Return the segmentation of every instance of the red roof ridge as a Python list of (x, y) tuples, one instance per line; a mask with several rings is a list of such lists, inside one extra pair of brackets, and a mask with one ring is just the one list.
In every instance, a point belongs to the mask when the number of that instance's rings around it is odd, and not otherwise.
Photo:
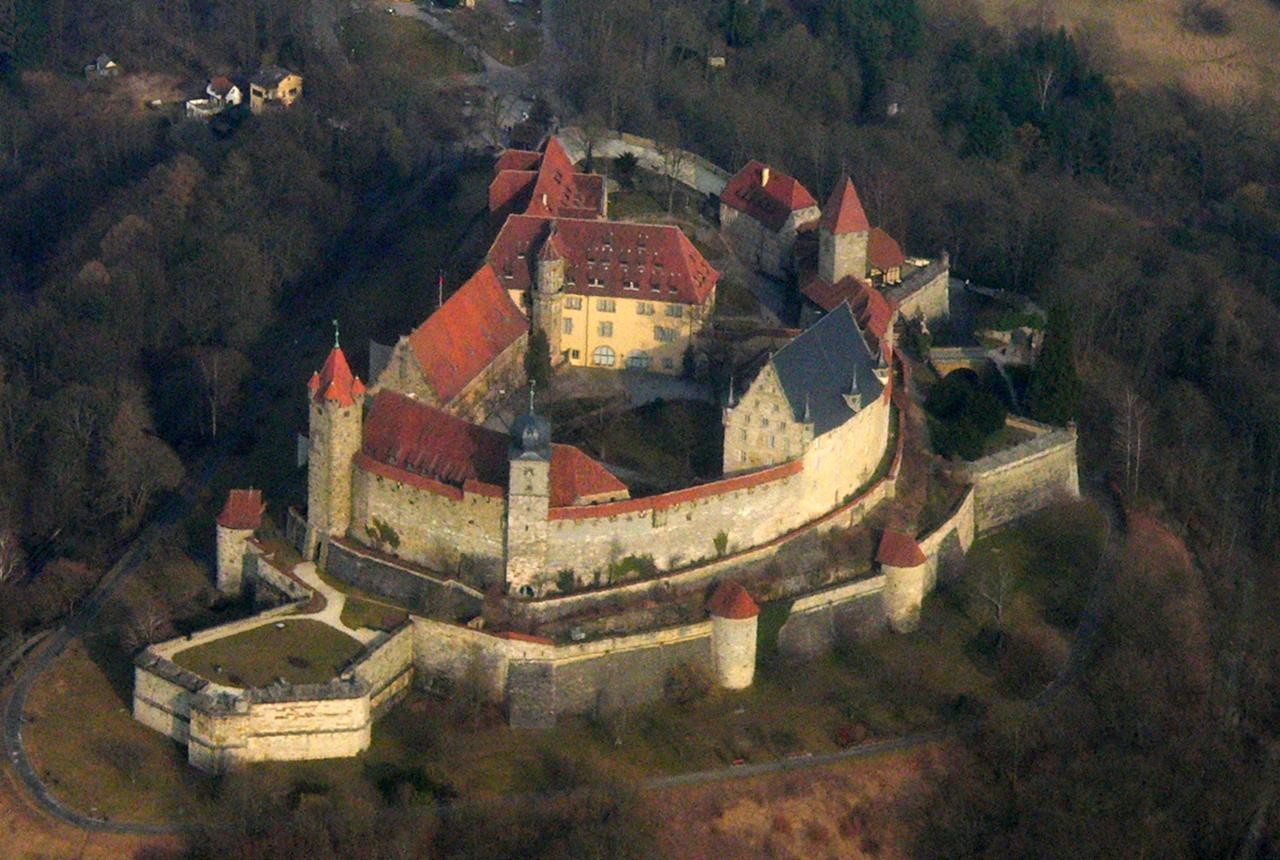
[(484, 264), (440, 307), (410, 334), (408, 340), (428, 383), (442, 404), (451, 401), (496, 358), (528, 331), (528, 320), (499, 281), (491, 266)]
[(705, 606), (713, 616), (735, 620), (741, 620), (755, 617), (760, 614), (760, 608), (750, 595), (746, 588), (734, 580), (723, 580)]
[(355, 398), (364, 394), (366, 389), (362, 381), (352, 373), (344, 352), (336, 344), (329, 354), (321, 370), (313, 374), (308, 385), (311, 396), (315, 402), (328, 401), (335, 401), (344, 407), (353, 405)]
[(919, 544), (914, 536), (893, 530), (887, 530), (883, 534), (877, 552), (876, 561), (882, 565), (903, 568), (917, 567), (926, 563), (926, 558)]
[(900, 267), (905, 261), (905, 257), (898, 242), (888, 233), (880, 227), (871, 227), (868, 245), (868, 260), (872, 266), (884, 272), (896, 267)]
[(741, 211), (775, 231), (781, 229), (791, 212), (817, 206), (817, 202), (806, 188), (795, 178), (756, 159), (752, 159), (730, 179), (721, 193), (720, 198), (723, 203)]
[(856, 190), (850, 178), (846, 174), (833, 190), (823, 210), (821, 225), (835, 235), (870, 231), (870, 225)]
[(262, 516), (265, 511), (265, 503), (262, 498), (262, 490), (250, 488), (230, 490), (225, 506), (217, 518), (217, 524), (224, 528), (242, 530), (250, 529), (255, 530), (261, 525)]

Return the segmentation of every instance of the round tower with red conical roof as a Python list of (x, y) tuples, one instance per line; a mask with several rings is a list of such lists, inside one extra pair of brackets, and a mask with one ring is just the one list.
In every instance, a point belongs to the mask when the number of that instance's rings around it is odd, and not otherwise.
[(334, 345), (321, 369), (312, 376), (308, 386), (309, 416), (307, 526), (304, 555), (308, 559), (315, 558), (330, 536), (345, 534), (350, 526), (352, 490), (352, 462), (362, 443), (362, 426), (365, 385), (352, 371), (340, 345), (336, 320)]
[(719, 686), (726, 689), (743, 689), (752, 685), (754, 676), (759, 608), (746, 589), (739, 583), (727, 580), (720, 584), (706, 605), (712, 620), (712, 648), (716, 681)]
[(876, 559), (886, 579), (882, 594), (883, 607), (891, 629), (899, 633), (911, 632), (918, 628), (920, 612), (925, 592), (929, 588), (927, 559), (913, 535), (887, 529), (882, 536), (877, 553)]

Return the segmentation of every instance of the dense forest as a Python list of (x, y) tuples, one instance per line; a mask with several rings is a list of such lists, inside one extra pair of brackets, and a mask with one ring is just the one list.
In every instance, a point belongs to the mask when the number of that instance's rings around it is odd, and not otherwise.
[[(1224, 856), (1247, 834), (1265, 771), (1280, 682), (1279, 595), (1268, 578), (1280, 543), (1280, 142), (1274, 102), (1208, 105), (1173, 87), (1135, 90), (1101, 74), (1113, 45), (1052, 29), (994, 30), (961, 0), (554, 0), (560, 71), (549, 84), (587, 126), (623, 129), (675, 142), (732, 169), (754, 156), (786, 168), (823, 199), (841, 172), (852, 173), (871, 217), (919, 254), (948, 249), (957, 275), (1032, 296), (1072, 323), (1069, 344), (1084, 383), (1075, 407), (1085, 467), (1117, 484), (1130, 506), (1154, 509), (1189, 539), (1204, 579), (1164, 579), (1159, 571), (1113, 597), (1095, 671), (1014, 738), (992, 731), (973, 740), (955, 771), (939, 774), (918, 847), (919, 856)], [(64, 558), (100, 563), (211, 443), (243, 428), (245, 392), (273, 353), (272, 326), (306, 297), (349, 232), (404, 186), (439, 165), (459, 122), (430, 83), (395, 65), (354, 67), (338, 42), (344, 6), (335, 0), (0, 0), (0, 590), (0, 633), (31, 627), (72, 605), (87, 569)], [(306, 72), (307, 98), (287, 115), (245, 119), (228, 136), (201, 124), (111, 106), (79, 70), (104, 50), (127, 67), (188, 77), (283, 62)], [(613, 856), (609, 803), (587, 814), (589, 833), (566, 817), (548, 856)], [(265, 856), (314, 832), (241, 832)], [(419, 841), (445, 857), (466, 853), (443, 830)], [(342, 838), (367, 833), (395, 836), (371, 811)], [(723, 70), (707, 65), (711, 53), (727, 56)]]

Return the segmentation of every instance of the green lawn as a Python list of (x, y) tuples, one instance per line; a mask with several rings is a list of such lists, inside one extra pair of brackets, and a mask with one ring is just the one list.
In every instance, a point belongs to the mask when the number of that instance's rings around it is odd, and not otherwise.
[(268, 685), (280, 677), (293, 684), (321, 683), (335, 677), (338, 671), (363, 649), (361, 643), (325, 624), (312, 620), (291, 618), (220, 639), (179, 652), (173, 658), (177, 664), (213, 681), (237, 687), (255, 687)]

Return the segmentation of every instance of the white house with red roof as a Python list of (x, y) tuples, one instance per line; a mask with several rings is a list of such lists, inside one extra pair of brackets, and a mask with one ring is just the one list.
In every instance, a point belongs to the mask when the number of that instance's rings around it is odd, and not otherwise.
[(802, 226), (818, 219), (821, 214), (814, 196), (795, 178), (757, 160), (751, 160), (729, 180), (721, 194), (719, 212), (722, 231), (741, 260), (757, 270), (779, 279), (787, 278), (792, 272), (791, 262), (797, 234)]

